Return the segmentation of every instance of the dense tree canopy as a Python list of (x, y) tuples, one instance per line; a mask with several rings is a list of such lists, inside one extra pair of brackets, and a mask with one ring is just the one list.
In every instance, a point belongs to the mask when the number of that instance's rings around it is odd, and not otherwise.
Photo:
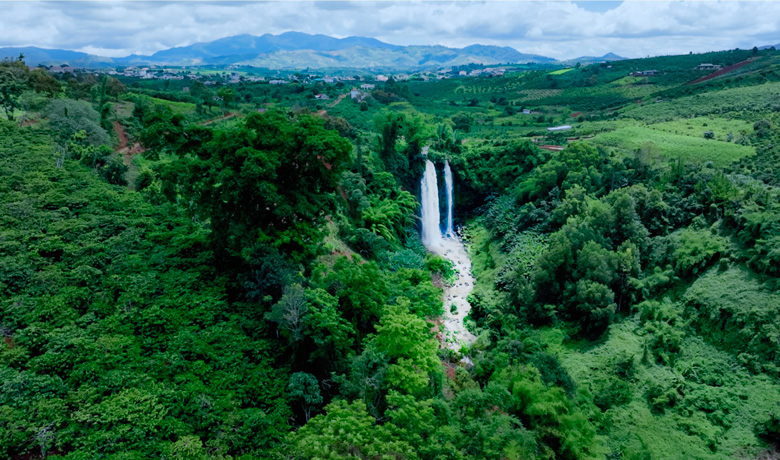
[(243, 257), (255, 245), (275, 247), (299, 262), (312, 255), (321, 236), (320, 231), (326, 216), (335, 210), (334, 192), (350, 152), (349, 143), (333, 132), (323, 129), (321, 122), (310, 116), (303, 115), (291, 120), (280, 111), (263, 114), (253, 114), (234, 129), (220, 130), (193, 126), (175, 133), (179, 139), (176, 152), (182, 158), (166, 168), (162, 174), (168, 197), (186, 203), (196, 215), (209, 220), (217, 252)]
[[(0, 121), (0, 450), (2, 458), (255, 460), (260, 459), (454, 459), (537, 460), (763, 458), (778, 438), (780, 354), (780, 210), (776, 57), (773, 51), (755, 51), (742, 73), (689, 84), (702, 75), (692, 68), (704, 59), (727, 65), (748, 56), (739, 51), (611, 62), (550, 71), (549, 64), (506, 76), (408, 81), (395, 80), (352, 101), (343, 82), (331, 85), (298, 71), (296, 83), (232, 82), (208, 72), (213, 82), (110, 77), (76, 69), (55, 75), (11, 59), (0, 63), (0, 87), (5, 116)], [(459, 276), (466, 267), (425, 249), (418, 236), (419, 187), (426, 145), (429, 159), (454, 171), (456, 230), (467, 244), (474, 284)], [(464, 326), (476, 336), (474, 344), (453, 346), (445, 313), (453, 311), (454, 296), (471, 289)], [(646, 64), (664, 71), (649, 78), (625, 75)], [(553, 122), (573, 125), (566, 133), (545, 130)], [(444, 181), (440, 173), (441, 211), (445, 211)], [(329, 93), (332, 103), (312, 97)], [(219, 102), (228, 113), (209, 110)]]
[(20, 108), (19, 99), (26, 86), (29, 75), (29, 72), (21, 55), (19, 59), (13, 60), (5, 57), (0, 63), (0, 107), (2, 107), (6, 116), (10, 120), (14, 120), (14, 114), (17, 109)]

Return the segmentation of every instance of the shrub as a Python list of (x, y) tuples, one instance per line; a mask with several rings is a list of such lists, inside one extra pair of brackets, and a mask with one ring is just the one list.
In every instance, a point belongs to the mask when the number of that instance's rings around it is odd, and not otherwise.
[(107, 158), (104, 165), (100, 170), (100, 174), (109, 184), (126, 186), (127, 182), (124, 177), (124, 174), (128, 171), (128, 167), (123, 161), (121, 157), (117, 155), (112, 155)]
[(152, 184), (154, 177), (153, 173), (147, 169), (143, 169), (136, 178), (135, 183), (135, 190), (139, 191), (143, 190)]
[(86, 135), (86, 139), (87, 143), (93, 146), (105, 145), (110, 143), (110, 139), (108, 134), (100, 125), (100, 115), (86, 102), (68, 99), (54, 99), (49, 105), (43, 113), (49, 120), (50, 125), (60, 139), (65, 140), (69, 140), (73, 134), (84, 131)]
[(681, 231), (676, 236), (677, 248), (674, 252), (675, 266), (678, 273), (682, 276), (686, 276), (703, 272), (706, 267), (719, 256), (726, 252), (726, 241), (723, 237), (713, 234), (708, 230), (695, 230), (687, 228)]
[(629, 384), (617, 378), (612, 377), (600, 388), (595, 392), (594, 399), (594, 404), (604, 411), (613, 407), (629, 403), (633, 397), (633, 390)]
[(762, 437), (768, 441), (776, 444), (780, 443), (780, 409), (776, 409), (773, 413), (771, 413), (768, 420), (764, 423), (756, 427), (758, 435)]

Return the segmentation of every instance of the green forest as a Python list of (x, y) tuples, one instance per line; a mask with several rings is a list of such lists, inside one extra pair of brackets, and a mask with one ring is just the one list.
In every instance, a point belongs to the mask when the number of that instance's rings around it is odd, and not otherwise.
[[(29, 68), (22, 57), (0, 61), (0, 412), (0, 459), (361, 460), (535, 460), (772, 459), (780, 446), (780, 51), (756, 49), (627, 60), (559, 68), (528, 67), (499, 76), (382, 82), (353, 99), (345, 82), (204, 84), (134, 79), (81, 70), (52, 74), (45, 67)], [(466, 326), (476, 341), (451, 344), (442, 321), (454, 308), (443, 293), (464, 275), (450, 259), (429, 252), (420, 240), (420, 184), (426, 161), (453, 166), (455, 225), (471, 259), (474, 283)], [(695, 67), (703, 62), (741, 67), (711, 78)]]

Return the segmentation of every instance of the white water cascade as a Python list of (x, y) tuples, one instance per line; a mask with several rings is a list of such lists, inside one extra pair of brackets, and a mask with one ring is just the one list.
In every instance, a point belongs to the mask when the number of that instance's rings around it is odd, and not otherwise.
[[(451, 285), (444, 285), (443, 300), (445, 310), (443, 347), (460, 352), (462, 346), (470, 346), (477, 340), (476, 336), (466, 329), (464, 322), (470, 311), (471, 307), (467, 299), (473, 288), (475, 280), (471, 272), (471, 262), (463, 242), (453, 232), (452, 214), (453, 206), (453, 178), (449, 162), (445, 163), (445, 185), (447, 197), (447, 227), (445, 237), (443, 237), (440, 225), (440, 218), (438, 188), (435, 166), (430, 160), (426, 160), (425, 170), (421, 183), (421, 197), (422, 241), (428, 250), (450, 260), (458, 273), (458, 279)], [(421, 153), (427, 157), (428, 147), (424, 147)], [(470, 363), (468, 357), (463, 359)]]
[(427, 247), (441, 246), (442, 236), (440, 226), (440, 218), (438, 189), (436, 172), (434, 164), (430, 160), (426, 160), (425, 171), (421, 183), (421, 209), (422, 231), (421, 237), (423, 244)]
[(448, 161), (445, 161), (444, 176), (445, 174), (445, 185), (447, 201), (447, 219), (446, 224), (445, 237), (454, 237), (453, 224), (453, 175)]

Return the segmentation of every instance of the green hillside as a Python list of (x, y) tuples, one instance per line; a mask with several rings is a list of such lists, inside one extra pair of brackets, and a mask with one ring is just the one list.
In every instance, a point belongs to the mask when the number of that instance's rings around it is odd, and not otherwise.
[[(351, 98), (352, 83), (305, 79), (280, 85), (245, 80), (235, 83), (170, 82), (76, 71), (53, 75), (17, 60), (0, 61), (0, 88), (5, 96), (0, 133), (0, 457), (12, 459), (370, 459), (707, 460), (776, 458), (780, 434), (780, 103), (780, 51), (732, 51), (577, 65), (564, 69), (516, 67), (501, 76), (384, 82)], [(441, 215), (445, 215), (444, 164), (453, 169), (455, 229), (467, 246), (474, 278), (465, 325), (477, 338), (473, 344), (447, 348), (447, 313), (458, 309), (443, 293), (464, 283), (448, 256), (433, 255), (420, 242), (421, 179), (429, 159), (439, 173)], [(735, 69), (703, 80), (702, 61)]]

